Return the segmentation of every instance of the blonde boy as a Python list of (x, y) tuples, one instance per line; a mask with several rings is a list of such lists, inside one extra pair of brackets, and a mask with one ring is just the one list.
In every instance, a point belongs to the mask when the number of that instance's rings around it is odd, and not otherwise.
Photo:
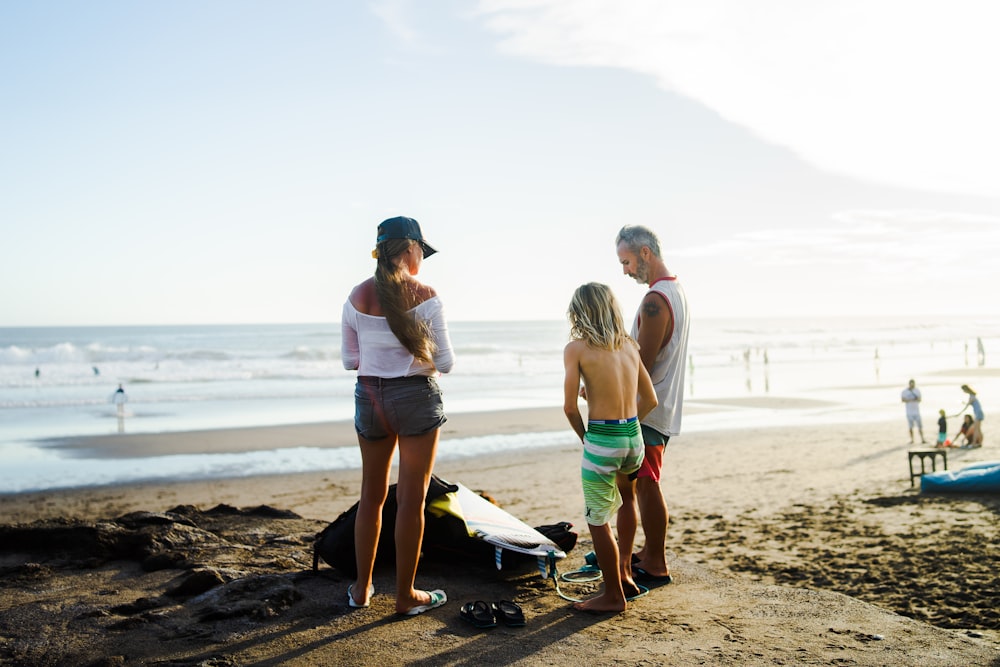
[[(644, 446), (638, 421), (656, 407), (657, 401), (652, 382), (640, 359), (637, 343), (628, 335), (617, 303), (610, 289), (604, 284), (588, 283), (576, 289), (568, 310), (572, 340), (564, 348), (564, 411), (572, 427), (583, 442), (582, 480), (587, 520), (604, 580), (604, 590), (600, 595), (574, 604), (575, 609), (596, 612), (620, 612), (626, 608), (627, 599), (640, 591), (632, 577), (631, 556), (637, 522), (634, 510), (618, 517), (619, 545), (610, 526), (610, 519), (623, 505), (618, 485), (631, 485), (628, 475), (638, 469), (643, 459)], [(580, 394), (588, 402), (588, 422), (585, 428), (578, 404)]]

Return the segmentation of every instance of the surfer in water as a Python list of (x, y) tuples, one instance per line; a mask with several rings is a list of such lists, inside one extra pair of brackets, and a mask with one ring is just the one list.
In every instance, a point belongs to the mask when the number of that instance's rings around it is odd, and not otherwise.
[(396, 572), (396, 612), (410, 617), (441, 606), (448, 600), (444, 590), (424, 591), (413, 587), (424, 531), (424, 506), (439, 437), (439, 429), (446, 421), (441, 392), (433, 376), (452, 370), (453, 352), (441, 302), (434, 289), (416, 280), (423, 260), (437, 251), (424, 241), (419, 224), (413, 218), (395, 217), (380, 223), (373, 257), (377, 260), (374, 276), (355, 286), (342, 310), (342, 356), (345, 369), (357, 370), (355, 423), (362, 459), (362, 482), (355, 529), (357, 579), (347, 590), (349, 607), (368, 607), (375, 591), (371, 580), (381, 529), (382, 509), (387, 497), (391, 466), (398, 443), (399, 457), (395, 530)]
[[(631, 487), (629, 475), (639, 469), (644, 457), (644, 445), (639, 423), (658, 403), (651, 378), (642, 363), (637, 345), (627, 332), (617, 301), (607, 285), (590, 283), (577, 288), (568, 309), (572, 340), (564, 348), (564, 411), (571, 426), (583, 443), (581, 474), (587, 521), (605, 587), (600, 595), (573, 605), (578, 610), (596, 612), (620, 612), (626, 608), (628, 599), (640, 595), (642, 591), (632, 578), (631, 555), (637, 527), (637, 512), (624, 507), (619, 486)], [(588, 424), (584, 424), (578, 404), (580, 395), (588, 402)], [(609, 522), (621, 507), (624, 511), (618, 514), (618, 544)]]

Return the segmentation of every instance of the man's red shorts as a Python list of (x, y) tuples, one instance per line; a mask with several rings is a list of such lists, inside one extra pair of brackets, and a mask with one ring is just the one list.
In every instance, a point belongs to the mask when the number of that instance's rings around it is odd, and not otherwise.
[(660, 482), (664, 450), (670, 438), (647, 426), (642, 425), (641, 429), (645, 444), (644, 453), (644, 459), (639, 470), (629, 477), (634, 480), (642, 477), (649, 478), (658, 483)]

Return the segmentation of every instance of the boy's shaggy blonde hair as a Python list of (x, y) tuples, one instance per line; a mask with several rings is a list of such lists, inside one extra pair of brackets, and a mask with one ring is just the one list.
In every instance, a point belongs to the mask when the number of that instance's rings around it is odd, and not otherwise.
[(567, 313), (571, 326), (571, 339), (582, 340), (589, 346), (600, 349), (616, 350), (621, 348), (632, 339), (626, 331), (618, 303), (609, 287), (599, 283), (588, 283), (577, 288), (570, 303)]

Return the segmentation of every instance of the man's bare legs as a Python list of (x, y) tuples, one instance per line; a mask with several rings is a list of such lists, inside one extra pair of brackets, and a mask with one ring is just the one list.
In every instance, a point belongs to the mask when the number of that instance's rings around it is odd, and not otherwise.
[(636, 481), (636, 498), (645, 538), (644, 546), (637, 554), (639, 561), (634, 565), (650, 575), (658, 577), (669, 575), (665, 557), (665, 542), (669, 515), (667, 505), (658, 482), (648, 477), (639, 477)]

